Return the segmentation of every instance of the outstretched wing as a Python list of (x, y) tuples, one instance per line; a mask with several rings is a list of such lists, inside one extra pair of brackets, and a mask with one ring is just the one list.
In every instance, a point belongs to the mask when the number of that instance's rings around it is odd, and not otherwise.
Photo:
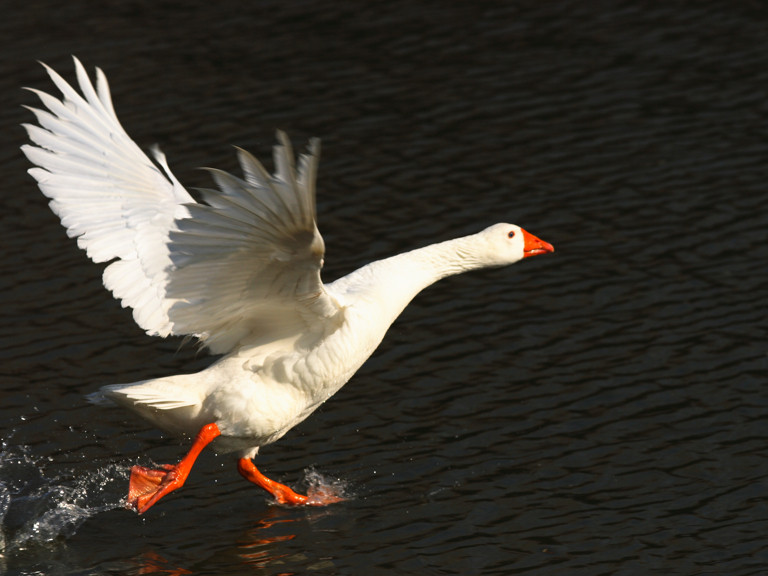
[(311, 140), (309, 153), (300, 155), (298, 171), (294, 165), (292, 151), (286, 135), (278, 131), (279, 144), (274, 147), (275, 174), (271, 177), (253, 156), (242, 150), (238, 150), (239, 161), (244, 174), (242, 179), (219, 170), (210, 170), (220, 190), (201, 190), (205, 203), (189, 206), (191, 217), (177, 222), (178, 228), (170, 233), (170, 251), (173, 268), (168, 285), (168, 296), (176, 300), (168, 315), (180, 331), (198, 335), (213, 351), (230, 350), (239, 342), (291, 337), (301, 333), (324, 331), (327, 327), (324, 321), (335, 316), (340, 310), (338, 303), (326, 292), (320, 277), (325, 245), (315, 223), (315, 180), (320, 142)]
[(63, 96), (60, 100), (48, 94), (33, 89), (47, 110), (31, 109), (40, 125), (24, 124), (33, 145), (22, 146), (22, 150), (36, 167), (29, 170), (44, 194), (51, 199), (50, 207), (60, 218), (70, 237), (76, 237), (79, 245), (95, 263), (115, 261), (106, 268), (103, 276), (104, 284), (124, 305), (132, 308), (135, 321), (151, 335), (166, 336), (175, 332), (168, 317), (165, 290), (170, 259), (167, 246), (168, 233), (176, 219), (189, 216), (185, 204), (195, 202), (173, 176), (159, 153), (155, 155), (164, 172), (147, 157), (124, 131), (115, 114), (106, 78), (101, 70), (97, 69), (95, 90), (81, 63), (75, 58), (75, 66), (82, 96), (53, 70), (46, 66), (47, 72)]
[(78, 59), (74, 61), (81, 95), (50, 67), (45, 69), (63, 95), (61, 99), (33, 89), (47, 110), (32, 109), (40, 125), (24, 125), (33, 144), (21, 148), (35, 166), (30, 171), (70, 235), (94, 262), (111, 262), (104, 271), (104, 284), (126, 306), (132, 307), (135, 321), (151, 335), (196, 335), (215, 353), (226, 353), (247, 338), (280, 337), (302, 329), (297, 322), (311, 325), (338, 312), (338, 306), (325, 292), (319, 276), (323, 255), (323, 243), (315, 224), (314, 188), (318, 143), (313, 143), (309, 154), (302, 156), (297, 171), (287, 138), (279, 133), (281, 144), (275, 148), (276, 174), (270, 177), (253, 157), (240, 150), (239, 157), (246, 177), (242, 179), (214, 170), (214, 178), (222, 191), (203, 191), (206, 204), (198, 204), (172, 175), (161, 152), (154, 150), (154, 164), (127, 135), (115, 115), (105, 75), (97, 68), (95, 89)]

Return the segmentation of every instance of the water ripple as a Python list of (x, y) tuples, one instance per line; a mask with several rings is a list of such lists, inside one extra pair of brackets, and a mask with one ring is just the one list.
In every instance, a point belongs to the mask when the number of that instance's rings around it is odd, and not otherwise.
[[(16, 139), (0, 153), (6, 179), (0, 222), (5, 240), (0, 281), (5, 322), (0, 325), (0, 415), (6, 424), (0, 456), (0, 500), (6, 574), (286, 573), (349, 574), (760, 574), (768, 562), (765, 437), (768, 397), (765, 393), (768, 229), (765, 214), (768, 53), (764, 41), (767, 13), (760, 3), (617, 2), (606, 5), (563, 0), (545, 2), (404, 3), (262, 2), (248, 6), (226, 0), (182, 14), (168, 1), (98, 9), (64, 2), (51, 15), (26, 4), (3, 20), (6, 42), (0, 123)], [(258, 458), (265, 470), (288, 484), (301, 484), (310, 469), (345, 482), (352, 498), (322, 511), (279, 508), (238, 477), (233, 462), (204, 451), (186, 486), (141, 518), (119, 508), (131, 464), (176, 461), (187, 447), (124, 413), (86, 405), (82, 397), (102, 385), (197, 369), (209, 361), (179, 343), (149, 340), (101, 287), (100, 272), (68, 240), (25, 172), (18, 122), (29, 120), (18, 85), (46, 86), (35, 57), (68, 72), (70, 52), (108, 71), (120, 119), (143, 147), (159, 141), (180, 179), (191, 187), (211, 184), (194, 166), (235, 167), (230, 144), (242, 145), (268, 160), (273, 128), (289, 130), (297, 146), (306, 135), (324, 137), (318, 199), (320, 223), (328, 249), (325, 279), (333, 279), (372, 259), (475, 230), (497, 220), (515, 221), (556, 246), (557, 253), (512, 267), (448, 279), (418, 297), (394, 326), (377, 353), (332, 401)]]

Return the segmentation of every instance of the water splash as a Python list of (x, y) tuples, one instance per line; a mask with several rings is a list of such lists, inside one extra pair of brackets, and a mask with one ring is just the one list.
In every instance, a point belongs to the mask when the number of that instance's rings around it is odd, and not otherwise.
[(349, 492), (347, 484), (344, 480), (336, 478), (330, 478), (319, 473), (312, 467), (305, 469), (303, 482), (306, 487), (306, 493), (308, 497), (308, 504), (313, 505), (324, 505), (349, 499), (354, 496)]
[(48, 477), (46, 473), (47, 460), (33, 455), (27, 447), (21, 446), (9, 447), (3, 444), (0, 454), (0, 555), (7, 555), (25, 550), (36, 545), (48, 545), (56, 541), (72, 536), (85, 521), (96, 514), (124, 506), (121, 493), (128, 474), (127, 467), (111, 464), (95, 470), (84, 470), (80, 467), (73, 470), (59, 470), (55, 476)]

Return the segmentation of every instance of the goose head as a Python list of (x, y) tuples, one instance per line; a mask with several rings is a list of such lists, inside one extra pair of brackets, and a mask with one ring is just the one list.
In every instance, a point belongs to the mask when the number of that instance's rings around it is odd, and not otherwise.
[(548, 243), (531, 234), (517, 225), (505, 223), (500, 223), (489, 227), (478, 234), (478, 245), (480, 258), (485, 266), (503, 266), (511, 264), (528, 257), (554, 252), (554, 247)]

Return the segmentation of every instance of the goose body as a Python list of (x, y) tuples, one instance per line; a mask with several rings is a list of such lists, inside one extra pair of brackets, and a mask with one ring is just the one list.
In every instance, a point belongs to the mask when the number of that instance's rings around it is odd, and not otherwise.
[(195, 437), (190, 453), (178, 464), (155, 470), (134, 466), (127, 504), (141, 513), (183, 484), (198, 453), (215, 439), (219, 451), (237, 452), (239, 473), (272, 493), (279, 502), (291, 504), (325, 504), (338, 499), (332, 496), (308, 498), (264, 477), (251, 462), (260, 447), (276, 441), (340, 389), (374, 351), (392, 323), (417, 293), (443, 277), (479, 268), (508, 265), (530, 256), (554, 251), (552, 246), (512, 224), (497, 224), (473, 235), (446, 241), (371, 263), (327, 285), (320, 278), (325, 246), (315, 222), (315, 183), (320, 143), (314, 139), (296, 164), (287, 136), (279, 132), (274, 152), (275, 174), (269, 174), (248, 152), (237, 150), (243, 178), (211, 169), (218, 190), (202, 190), (203, 202), (196, 202), (173, 175), (158, 149), (152, 162), (125, 133), (115, 115), (105, 75), (97, 68), (95, 88), (78, 59), (74, 59), (80, 93), (47, 66), (46, 71), (63, 95), (60, 99), (35, 90), (46, 110), (32, 109), (39, 124), (25, 124), (32, 143), (21, 147), (35, 167), (29, 170), (67, 230), (94, 262), (107, 262), (103, 284), (133, 312), (134, 320), (152, 336), (191, 335), (221, 358), (202, 372), (106, 386), (90, 397), (97, 402), (108, 401), (130, 409), (164, 430)]

